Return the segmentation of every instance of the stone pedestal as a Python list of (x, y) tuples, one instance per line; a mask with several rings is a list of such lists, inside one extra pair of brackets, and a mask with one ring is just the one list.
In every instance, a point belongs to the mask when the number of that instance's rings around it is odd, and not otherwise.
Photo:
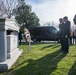
[(13, 56), (17, 54), (17, 49), (18, 51), (17, 47), (18, 49), (17, 43), (18, 43), (17, 39), (18, 39), (16, 35), (7, 35), (7, 57), (8, 59), (13, 57)]
[(6, 31), (2, 30), (0, 32), (0, 62), (5, 61), (7, 58), (7, 52), (6, 39)]
[(18, 36), (19, 28), (20, 28), (18, 24), (15, 19), (0, 19), (0, 71), (6, 71), (11, 68), (11, 67), (16, 61), (21, 54), (22, 52), (23, 51), (18, 48)]
[(14, 53), (16, 53), (14, 55), (11, 53), (12, 56), (10, 56), (12, 57), (3, 62), (0, 62), (0, 72), (8, 71), (11, 67), (16, 61), (23, 51), (18, 49), (16, 49)]

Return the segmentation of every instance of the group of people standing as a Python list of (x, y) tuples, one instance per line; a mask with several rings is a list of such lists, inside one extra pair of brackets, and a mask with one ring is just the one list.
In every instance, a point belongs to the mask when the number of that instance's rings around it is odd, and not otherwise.
[(70, 35), (70, 28), (71, 24), (69, 20), (68, 22), (68, 17), (66, 15), (64, 18), (60, 18), (59, 21), (60, 22), (59, 27), (60, 28), (59, 35), (61, 46), (61, 51), (64, 53), (68, 53), (69, 47), (69, 42), (68, 42)]
[[(73, 32), (71, 29), (71, 22), (69, 21), (67, 16), (64, 17), (59, 19), (60, 24), (59, 25), (59, 37), (61, 45), (61, 51), (64, 53), (68, 53), (69, 51), (69, 43), (72, 44), (72, 38), (75, 39), (75, 45), (76, 43), (76, 28)], [(28, 49), (31, 50), (31, 39), (30, 32), (28, 31), (29, 30), (25, 28), (24, 31), (25, 38), (28, 43)], [(19, 36), (20, 44), (21, 46), (22, 35), (21, 37), (22, 32), (20, 30)], [(74, 22), (75, 25), (76, 23), (76, 14), (73, 20)]]
[[(70, 39), (72, 34), (73, 36), (74, 34), (73, 32), (71, 35), (71, 22), (69, 21), (67, 16), (64, 17), (59, 19), (60, 25), (59, 23), (59, 28), (60, 32), (59, 30), (59, 35), (61, 46), (61, 52), (66, 53), (70, 52), (69, 51), (69, 41), (72, 41)], [(75, 36), (75, 38), (76, 38), (76, 37)]]

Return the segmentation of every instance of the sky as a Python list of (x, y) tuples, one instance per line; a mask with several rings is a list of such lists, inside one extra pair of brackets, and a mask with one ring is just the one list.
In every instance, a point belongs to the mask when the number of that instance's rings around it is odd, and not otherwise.
[(55, 23), (59, 23), (59, 18), (63, 18), (64, 16), (68, 16), (69, 20), (72, 22), (73, 19), (75, 14), (76, 14), (76, 0), (26, 0), (26, 3), (32, 6), (32, 11), (35, 12), (37, 16), (38, 16), (40, 20), (40, 24), (42, 25), (46, 23), (46, 22), (50, 22), (54, 21)]

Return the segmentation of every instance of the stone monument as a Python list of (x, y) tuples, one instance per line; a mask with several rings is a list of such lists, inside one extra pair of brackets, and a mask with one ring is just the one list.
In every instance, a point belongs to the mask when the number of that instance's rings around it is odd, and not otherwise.
[(16, 21), (15, 19), (12, 19), (0, 18), (0, 71), (6, 71), (10, 69), (11, 67), (16, 61), (21, 54), (22, 52), (23, 51), (18, 48), (19, 47), (18, 40), (18, 34), (20, 26), (19, 25)]

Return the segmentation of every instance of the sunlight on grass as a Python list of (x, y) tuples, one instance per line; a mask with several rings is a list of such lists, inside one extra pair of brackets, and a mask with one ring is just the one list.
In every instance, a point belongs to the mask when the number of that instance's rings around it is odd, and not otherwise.
[(61, 44), (51, 43), (32, 43), (32, 49), (33, 50), (29, 51), (26, 43), (21, 43), (23, 44), (19, 47), (22, 49), (23, 49), (23, 53), (22, 54), (17, 61), (12, 67), (9, 71), (1, 74), (0, 75), (76, 75), (76, 46), (72, 45), (71, 45), (69, 49), (69, 53), (68, 54), (64, 54), (59, 51), (61, 50), (59, 50), (61, 46), (59, 45)]

